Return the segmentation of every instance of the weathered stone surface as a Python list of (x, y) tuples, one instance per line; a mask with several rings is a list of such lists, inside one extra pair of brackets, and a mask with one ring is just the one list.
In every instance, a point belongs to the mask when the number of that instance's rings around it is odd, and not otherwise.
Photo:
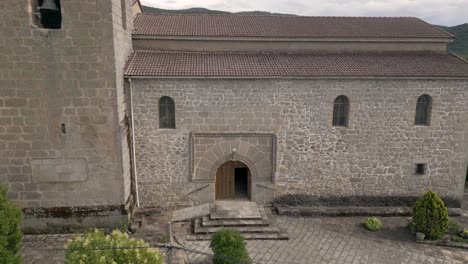
[(40, 160), (35, 160), (31, 161), (32, 171), (32, 181), (41, 183), (54, 183), (75, 182), (79, 182), (86, 181), (88, 176), (88, 172), (86, 163), (86, 159), (44, 159)]
[[(432, 189), (453, 202), (454, 206), (459, 206), (461, 198), (468, 157), (468, 82), (461, 80), (361, 80), (236, 79), (133, 79), (134, 110), (140, 197), (142, 206), (169, 208), (189, 206), (201, 202), (192, 198), (197, 194), (191, 192), (203, 185), (193, 180), (190, 167), (191, 159), (200, 160), (194, 168), (195, 175), (212, 175), (214, 165), (222, 151), (217, 145), (222, 141), (229, 142), (224, 138), (204, 138), (195, 144), (195, 152), (191, 153), (190, 133), (214, 133), (225, 134), (259, 133), (274, 134), (277, 138), (276, 171), (272, 171), (272, 181), (252, 183), (252, 193), (262, 193), (262, 203), (268, 203), (275, 197), (287, 194), (303, 194), (320, 197), (418, 197), (428, 189)], [(161, 96), (169, 96), (174, 99), (176, 112), (176, 129), (159, 129), (158, 110), (158, 101)], [(332, 127), (333, 101), (338, 95), (346, 95), (350, 101), (349, 127)], [(414, 126), (416, 102), (421, 94), (432, 95), (433, 106), (430, 126)], [(252, 145), (259, 144), (257, 137), (248, 140), (234, 139), (239, 152)], [(414, 172), (414, 165), (418, 162), (427, 163), (427, 174), (418, 176)], [(248, 160), (257, 167), (263, 162), (255, 154)], [(214, 193), (214, 182), (206, 182), (210, 186), (198, 192)], [(271, 154), (271, 147), (266, 143), (266, 148), (256, 147), (262, 152)], [(212, 154), (204, 155), (209, 148), (213, 148)], [(265, 168), (271, 166), (271, 162), (260, 165)]]
[[(130, 167), (125, 113), (123, 71), (125, 61), (132, 48), (131, 37), (132, 22), (130, 1), (124, 1), (128, 17), (126, 30), (122, 25), (121, 1), (60, 1), (63, 17), (61, 29), (52, 30), (41, 28), (34, 14), (38, 1), (21, 0), (5, 2), (8, 7), (0, 10), (1, 23), (5, 26), (0, 29), (0, 175), (1, 183), (6, 184), (15, 203), (24, 208), (33, 207), (55, 207), (113, 205), (121, 205), (126, 203), (130, 194)], [(41, 223), (46, 225), (46, 220), (42, 219)], [(50, 184), (36, 184), (46, 182)]]
[(184, 221), (207, 215), (210, 213), (210, 204), (204, 204), (198, 206), (186, 208), (174, 211), (172, 217), (172, 221), (175, 222), (180, 221)]

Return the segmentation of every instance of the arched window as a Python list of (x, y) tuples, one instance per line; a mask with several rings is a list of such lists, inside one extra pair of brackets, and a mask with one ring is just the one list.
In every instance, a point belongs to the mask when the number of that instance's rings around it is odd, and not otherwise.
[(349, 100), (346, 96), (342, 95), (336, 98), (334, 102), (333, 115), (333, 126), (348, 126), (349, 105)]
[(160, 98), (159, 103), (159, 122), (160, 128), (175, 128), (175, 105), (173, 99), (167, 96), (164, 96)]
[(430, 120), (432, 104), (432, 99), (430, 95), (424, 94), (419, 97), (417, 101), (416, 111), (415, 120), (415, 125), (428, 125), (430, 124)]

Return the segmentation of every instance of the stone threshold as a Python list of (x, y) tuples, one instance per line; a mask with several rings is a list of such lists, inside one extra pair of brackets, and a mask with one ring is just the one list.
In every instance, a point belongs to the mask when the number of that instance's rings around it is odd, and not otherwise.
[[(350, 206), (336, 207), (315, 207), (295, 206), (287, 207), (281, 206), (277, 206), (276, 211), (278, 215), (301, 216), (411, 216), (412, 212), (412, 207), (354, 207)], [(461, 216), (461, 209), (457, 208), (448, 208), (448, 212), (449, 216)]]

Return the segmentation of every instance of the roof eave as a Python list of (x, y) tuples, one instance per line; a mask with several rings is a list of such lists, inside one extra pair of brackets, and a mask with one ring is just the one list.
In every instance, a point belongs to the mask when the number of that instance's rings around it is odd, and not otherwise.
[(396, 80), (468, 80), (468, 76), (173, 76), (133, 75), (129, 75), (127, 74), (123, 76), (126, 78), (143, 79), (340, 79), (357, 80), (361, 79), (370, 80), (389, 80), (387, 79)]
[(221, 36), (217, 37), (201, 36), (169, 36), (153, 35), (139, 34), (133, 33), (132, 38), (136, 40), (140, 39), (151, 40), (176, 40), (199, 41), (254, 41), (277, 42), (289, 42), (293, 41), (300, 42), (415, 42), (419, 43), (428, 42), (448, 43), (453, 42), (453, 38), (434, 37), (430, 38), (425, 38), (419, 37), (413, 38), (391, 37), (377, 37), (373, 38), (367, 37), (355, 38), (357, 37), (327, 38), (286, 38), (264, 37), (235, 37)]

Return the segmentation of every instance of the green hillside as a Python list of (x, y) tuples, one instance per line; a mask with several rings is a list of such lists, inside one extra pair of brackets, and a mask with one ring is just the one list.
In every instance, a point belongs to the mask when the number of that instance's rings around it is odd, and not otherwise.
[(453, 42), (449, 44), (449, 50), (454, 53), (459, 55), (467, 59), (468, 59), (468, 23), (450, 27), (440, 26), (436, 26), (456, 36), (456, 38)]
[(248, 11), (231, 13), (231, 12), (216, 10), (212, 10), (204, 8), (195, 8), (183, 9), (175, 10), (163, 9), (145, 6), (143, 6), (143, 11), (146, 13), (172, 14), (229, 14), (250, 15), (290, 15), (288, 14), (284, 14), (274, 13), (262, 11)]

